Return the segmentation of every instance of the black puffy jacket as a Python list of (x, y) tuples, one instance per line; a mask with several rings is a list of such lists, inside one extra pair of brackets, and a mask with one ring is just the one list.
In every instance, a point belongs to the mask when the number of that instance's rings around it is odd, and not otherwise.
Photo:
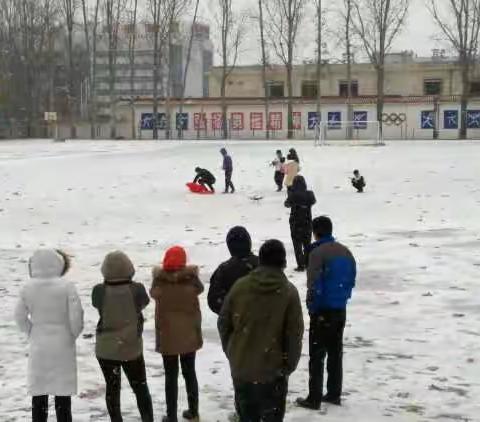
[(292, 238), (302, 239), (311, 236), (312, 232), (312, 215), (311, 208), (316, 203), (316, 199), (314, 193), (307, 189), (307, 185), (303, 176), (296, 176), (293, 182), (291, 189), (288, 194), (288, 198), (285, 202), (285, 206), (291, 209), (290, 220), (289, 219)]

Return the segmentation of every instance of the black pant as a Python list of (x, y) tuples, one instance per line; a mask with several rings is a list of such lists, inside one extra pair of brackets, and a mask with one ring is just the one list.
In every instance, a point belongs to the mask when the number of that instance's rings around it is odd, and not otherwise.
[(240, 422), (283, 422), (285, 415), (286, 403), (286, 399), (288, 391), (288, 380), (285, 378), (280, 378), (270, 383), (250, 383), (234, 382), (235, 392), (237, 404), (237, 409), (240, 418)]
[(352, 185), (356, 188), (358, 193), (363, 193), (364, 191), (365, 184), (363, 182), (359, 181), (352, 180)]
[(231, 190), (232, 193), (235, 192), (235, 188), (232, 182), (232, 172), (225, 171), (225, 191), (227, 194), (230, 188)]
[(215, 192), (215, 190), (213, 185), (214, 184), (209, 181), (203, 180), (205, 179), (200, 178), (198, 181), (199, 184), (205, 187), (206, 185), (212, 191), (210, 192)]
[(306, 253), (311, 243), (311, 234), (303, 237), (296, 236), (292, 236), (292, 240), (296, 259), (297, 265), (300, 268), (305, 268), (307, 264), (307, 258)]
[(278, 191), (281, 191), (283, 187), (284, 178), (285, 176), (283, 172), (279, 171), (275, 171), (274, 178), (274, 180), (278, 188)]
[(152, 401), (147, 382), (144, 359), (141, 355), (138, 359), (131, 361), (117, 361), (98, 359), (101, 368), (105, 378), (106, 384), (106, 399), (107, 409), (110, 416), (111, 422), (123, 422), (120, 404), (121, 382), (121, 372), (122, 368), (136, 397), (138, 407), (141, 417), (142, 422), (153, 422), (153, 410)]
[(327, 394), (330, 398), (337, 399), (341, 399), (343, 379), (343, 336), (346, 320), (346, 310), (330, 310), (328, 311), (322, 311), (316, 315), (311, 315), (309, 339), (310, 358), (309, 367), (309, 401), (315, 404), (321, 404), (323, 393), (324, 373), (325, 359), (327, 356), (327, 370), (328, 374), (327, 387)]
[[(36, 396), (32, 397), (32, 422), (46, 422), (48, 418), (48, 395), (42, 396)], [(55, 396), (55, 407), (57, 422), (72, 422), (71, 403), (71, 396)]]
[(179, 366), (179, 359), (181, 365), (182, 373), (185, 380), (189, 409), (194, 415), (198, 415), (199, 399), (199, 391), (195, 368), (196, 353), (192, 353), (187, 355), (177, 356), (169, 356), (163, 355), (163, 359), (165, 372), (165, 389), (167, 409), (167, 415), (172, 422), (177, 421), (178, 384)]

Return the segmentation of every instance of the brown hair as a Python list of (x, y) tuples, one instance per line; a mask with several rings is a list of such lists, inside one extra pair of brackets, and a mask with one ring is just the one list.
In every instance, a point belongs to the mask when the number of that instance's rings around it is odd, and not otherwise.
[(72, 265), (70, 256), (65, 252), (65, 251), (58, 249), (55, 251), (63, 258), (64, 262), (64, 268), (61, 275), (62, 277), (71, 269), (71, 265)]

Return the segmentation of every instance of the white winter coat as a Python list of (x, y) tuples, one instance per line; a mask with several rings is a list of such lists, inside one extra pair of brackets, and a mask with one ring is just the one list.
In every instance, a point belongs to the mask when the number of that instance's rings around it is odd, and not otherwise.
[(80, 300), (74, 285), (61, 278), (65, 265), (63, 257), (54, 250), (43, 250), (35, 252), (29, 263), (31, 278), (22, 290), (15, 312), (15, 319), (20, 330), (28, 335), (29, 345), (28, 380), (28, 393), (33, 396), (43, 395), (66, 396), (76, 395), (77, 389), (76, 340), (83, 329), (83, 311)]

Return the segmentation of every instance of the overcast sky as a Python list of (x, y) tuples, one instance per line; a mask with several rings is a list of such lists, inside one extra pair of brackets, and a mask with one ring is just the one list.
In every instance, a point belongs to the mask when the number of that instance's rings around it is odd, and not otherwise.
[[(417, 54), (421, 56), (430, 56), (433, 48), (445, 48), (445, 45), (441, 45), (431, 37), (437, 30), (425, 5), (428, 0), (411, 0), (411, 5), (408, 20), (408, 24), (393, 46), (392, 51), (412, 50)], [(248, 31), (249, 37), (244, 44), (241, 60), (241, 64), (255, 64), (259, 62), (258, 34), (258, 30), (254, 22), (250, 22)], [(312, 36), (313, 28), (305, 29), (299, 38), (299, 45), (298, 50), (299, 56), (298, 61), (307, 58), (313, 58), (315, 53), (315, 37)], [(201, 20), (209, 20), (212, 27), (212, 38), (215, 42), (215, 30), (213, 27), (212, 10), (214, 10), (215, 0), (202, 0)], [(256, 12), (257, 0), (233, 0), (235, 7), (243, 9), (247, 7)], [(324, 0), (324, 8), (333, 10), (340, 0)], [(335, 41), (329, 42), (329, 50), (331, 55), (335, 55)], [(307, 16), (303, 27), (307, 28), (309, 20), (313, 26), (314, 16)], [(333, 21), (331, 17), (329, 24), (331, 27)], [(342, 55), (337, 52), (337, 57)]]

